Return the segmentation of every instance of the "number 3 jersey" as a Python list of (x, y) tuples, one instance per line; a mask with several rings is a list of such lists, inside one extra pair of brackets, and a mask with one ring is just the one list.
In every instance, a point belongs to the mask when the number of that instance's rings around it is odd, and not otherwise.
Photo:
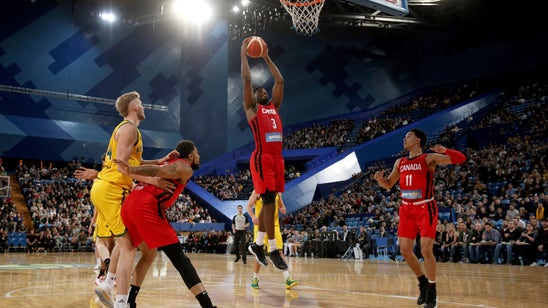
[(254, 135), (255, 145), (255, 151), (260, 153), (277, 154), (281, 154), (283, 146), (283, 128), (281, 119), (273, 103), (270, 102), (266, 105), (258, 105), (256, 116), (249, 121), (251, 127)]
[(416, 202), (421, 200), (433, 198), (434, 187), (433, 182), (434, 173), (428, 167), (426, 160), (427, 153), (413, 158), (404, 157), (400, 159), (399, 168), (400, 175), (399, 184), (401, 192), (401, 196), (403, 200), (411, 202)]

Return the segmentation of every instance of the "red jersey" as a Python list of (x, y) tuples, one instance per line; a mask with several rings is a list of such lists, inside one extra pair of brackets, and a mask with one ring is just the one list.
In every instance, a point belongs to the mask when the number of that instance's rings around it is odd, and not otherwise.
[[(160, 188), (151, 184), (144, 183), (140, 182), (136, 185), (131, 193), (139, 191), (147, 192), (153, 195), (163, 206), (166, 209), (172, 206), (175, 202), (182, 191), (186, 185), (186, 183), (181, 183), (175, 179), (168, 180), (176, 185), (175, 190), (171, 193), (167, 192)], [(182, 160), (184, 163), (189, 164), (186, 160), (180, 158), (176, 158), (163, 163), (162, 165), (169, 164), (173, 163), (178, 160)]]
[(274, 154), (281, 154), (283, 146), (283, 128), (281, 119), (273, 103), (270, 102), (266, 105), (258, 105), (256, 116), (252, 118), (249, 122), (253, 132), (255, 144), (255, 152)]
[(415, 202), (435, 197), (434, 196), (434, 186), (433, 184), (434, 172), (429, 169), (426, 163), (426, 154), (424, 154), (410, 159), (406, 157), (400, 159), (399, 168), (400, 176), (399, 183), (402, 199), (409, 202)]

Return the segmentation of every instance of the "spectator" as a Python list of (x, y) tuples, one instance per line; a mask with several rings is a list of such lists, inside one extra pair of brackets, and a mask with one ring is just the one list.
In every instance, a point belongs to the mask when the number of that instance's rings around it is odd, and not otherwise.
[(478, 243), (479, 247), (479, 262), (483, 264), (488, 263), (486, 264), (493, 262), (493, 256), (494, 250), (497, 244), (501, 243), (501, 236), (498, 230), (495, 229), (489, 221), (484, 224), (484, 231), (482, 235), (481, 241)]

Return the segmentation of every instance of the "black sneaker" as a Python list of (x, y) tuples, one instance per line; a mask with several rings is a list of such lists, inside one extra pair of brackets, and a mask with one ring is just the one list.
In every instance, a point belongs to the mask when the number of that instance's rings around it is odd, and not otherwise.
[(240, 259), (239, 255), (238, 258), (237, 256), (234, 262), (238, 262)]
[(275, 267), (279, 270), (284, 271), (288, 269), (288, 267), (287, 265), (281, 256), (278, 250), (274, 250), (269, 253), (270, 260)]
[(426, 290), (426, 297), (425, 301), (424, 308), (436, 308), (437, 306), (437, 292), (435, 287), (430, 287), (429, 285)]
[(266, 266), (268, 265), (264, 251), (263, 245), (257, 245), (254, 243), (253, 243), (248, 247), (248, 251), (255, 256), (256, 259), (261, 265)]
[(420, 294), (417, 300), (417, 305), (422, 305), (425, 303), (426, 295), (426, 291), (428, 287), (428, 283), (426, 282), (420, 282), (419, 285)]

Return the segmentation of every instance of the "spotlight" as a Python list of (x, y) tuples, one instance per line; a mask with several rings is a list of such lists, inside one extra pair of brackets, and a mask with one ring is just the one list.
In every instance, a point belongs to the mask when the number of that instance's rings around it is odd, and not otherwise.
[(99, 17), (103, 20), (108, 22), (111, 23), (115, 22), (117, 18), (115, 14), (111, 12), (101, 12), (99, 15)]
[(175, 14), (183, 18), (183, 19), (195, 22), (203, 22), (208, 20), (212, 15), (212, 10), (210, 6), (202, 0), (201, 1), (185, 0), (179, 0), (174, 2), (173, 3), (173, 9)]
[(240, 8), (236, 5), (232, 7), (232, 12), (234, 13), (238, 13), (240, 10)]

